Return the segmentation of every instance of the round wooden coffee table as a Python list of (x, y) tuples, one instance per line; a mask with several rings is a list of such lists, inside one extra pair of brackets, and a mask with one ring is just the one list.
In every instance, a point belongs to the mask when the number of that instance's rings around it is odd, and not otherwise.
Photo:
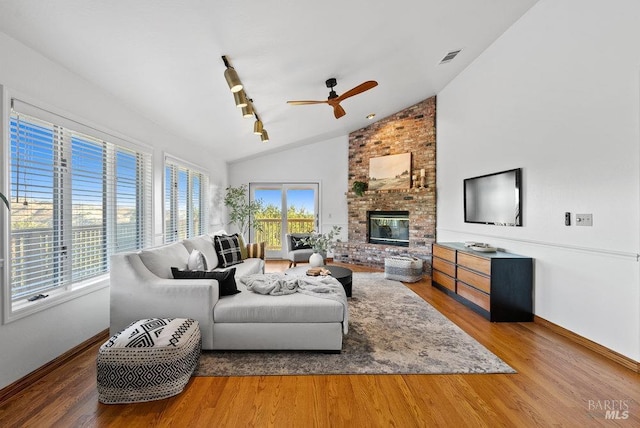
[[(347, 297), (351, 297), (352, 293), (352, 270), (340, 266), (326, 265), (322, 266), (331, 272), (331, 276), (338, 280), (342, 285), (345, 291)], [(305, 266), (299, 266), (285, 270), (285, 274), (289, 275), (306, 276), (306, 271), (311, 267), (307, 265)]]

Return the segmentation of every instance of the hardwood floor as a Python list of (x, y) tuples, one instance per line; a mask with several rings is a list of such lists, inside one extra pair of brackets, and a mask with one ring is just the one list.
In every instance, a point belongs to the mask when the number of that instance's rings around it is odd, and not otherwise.
[[(431, 286), (429, 278), (408, 286), (516, 370), (517, 374), (479, 375), (357, 375), (231, 377), (227, 378), (202, 377), (192, 378), (183, 393), (173, 398), (153, 402), (128, 405), (101, 405), (97, 399), (95, 358), (99, 345), (92, 347), (6, 401), (0, 408), (0, 427), (162, 427), (166, 426), (275, 427), (334, 427), (505, 426), (509, 427), (552, 426), (582, 427), (601, 426), (640, 426), (640, 375), (535, 323), (491, 323)], [(287, 262), (269, 261), (268, 271), (286, 270)], [(609, 415), (627, 419), (605, 420), (606, 409), (613, 410)], [(370, 269), (347, 265), (355, 271), (370, 271)]]

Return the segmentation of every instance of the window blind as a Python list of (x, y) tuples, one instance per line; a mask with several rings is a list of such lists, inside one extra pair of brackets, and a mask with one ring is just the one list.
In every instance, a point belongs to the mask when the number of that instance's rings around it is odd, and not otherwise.
[(208, 176), (204, 173), (171, 157), (166, 157), (165, 162), (165, 242), (172, 242), (206, 233), (206, 220), (207, 216), (206, 193), (208, 186)]
[(39, 112), (29, 105), (30, 115), (17, 111), (15, 102), (10, 115), (11, 158), (10, 162), (11, 232), (11, 292), (12, 302), (54, 289), (71, 290), (78, 283), (107, 273), (109, 268), (109, 256), (115, 252), (142, 248), (151, 244), (151, 197), (152, 193), (151, 154), (143, 150), (134, 150), (70, 128), (73, 122), (43, 110), (40, 118), (31, 114)]

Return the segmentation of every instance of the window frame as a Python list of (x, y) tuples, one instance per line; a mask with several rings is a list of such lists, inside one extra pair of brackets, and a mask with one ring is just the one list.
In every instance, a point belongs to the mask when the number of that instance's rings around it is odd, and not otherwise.
[[(144, 238), (141, 244), (143, 248), (153, 244), (154, 205), (154, 156), (152, 147), (89, 121), (83, 118), (20, 93), (12, 91), (0, 85), (0, 164), (3, 170), (0, 176), (0, 191), (9, 198), (11, 183), (11, 131), (12, 99), (33, 109), (32, 111), (19, 111), (20, 113), (69, 128), (76, 132), (103, 141), (105, 147), (110, 147), (115, 155), (121, 152), (132, 152), (145, 158), (140, 158), (142, 174), (148, 174), (144, 177), (143, 192), (137, 192), (137, 199), (144, 192), (149, 192), (148, 196), (144, 198), (145, 221), (142, 225)], [(11, 259), (11, 217), (10, 212), (3, 203), (0, 209), (0, 277), (2, 281), (2, 323), (7, 324), (58, 305), (105, 288), (109, 286), (109, 248), (106, 257), (107, 268), (106, 272), (45, 292), (49, 297), (30, 302), (25, 299), (12, 302)], [(105, 238), (105, 245), (112, 239), (116, 231), (111, 229)], [(115, 182), (117, 177), (112, 175), (108, 180)], [(108, 193), (102, 199), (116, 196)], [(51, 120), (51, 118), (61, 118), (61, 122)], [(44, 114), (32, 114), (33, 110)], [(140, 220), (140, 212), (135, 219)], [(110, 166), (103, 163), (103, 168)], [(68, 205), (65, 210), (72, 208)]]
[[(194, 237), (208, 232), (208, 190), (210, 179), (209, 175), (206, 169), (172, 155), (165, 153), (163, 165), (163, 190), (162, 194), (163, 198), (163, 218), (162, 222), (163, 232), (163, 243), (168, 244), (174, 242), (178, 242), (184, 239)], [(174, 228), (175, 228), (180, 219), (178, 219), (172, 214), (179, 210), (180, 194), (175, 189), (179, 183), (177, 180), (182, 169), (187, 171), (187, 189), (185, 201), (186, 205), (186, 235), (181, 237), (179, 230), (175, 230), (172, 234), (168, 233), (168, 226), (167, 221), (171, 221)], [(194, 230), (193, 201), (194, 203), (193, 187), (194, 177), (199, 177), (199, 194), (198, 198), (200, 214), (198, 223), (201, 230)], [(171, 180), (172, 189), (168, 188), (168, 168), (170, 164), (178, 168), (177, 170), (171, 169), (172, 182)], [(171, 190), (171, 196), (167, 202), (167, 192)]]

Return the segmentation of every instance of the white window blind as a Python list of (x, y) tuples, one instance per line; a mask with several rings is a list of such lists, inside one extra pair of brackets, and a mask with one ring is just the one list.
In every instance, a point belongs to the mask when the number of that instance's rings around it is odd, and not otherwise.
[(106, 274), (109, 269), (109, 256), (115, 252), (142, 248), (151, 244), (151, 198), (152, 192), (151, 153), (105, 140), (108, 135), (73, 121), (15, 100), (10, 116), (10, 130), (11, 152), (10, 158), (11, 238), (11, 297), (13, 302), (53, 290), (70, 290), (83, 281)]
[(168, 156), (165, 160), (165, 242), (172, 242), (206, 233), (206, 220), (207, 216), (206, 203), (206, 191), (208, 187), (208, 176), (202, 172), (189, 166), (182, 162)]

